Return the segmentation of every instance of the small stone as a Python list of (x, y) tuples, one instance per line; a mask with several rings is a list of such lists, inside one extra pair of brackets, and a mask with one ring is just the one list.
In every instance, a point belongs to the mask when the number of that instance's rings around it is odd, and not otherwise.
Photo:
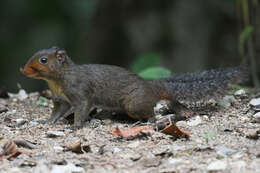
[(117, 147), (114, 147), (112, 152), (115, 153), (117, 153), (121, 151), (121, 149)]
[(63, 147), (59, 146), (55, 146), (53, 147), (55, 151), (63, 151), (65, 149)]
[(187, 122), (185, 121), (180, 121), (176, 122), (176, 125), (179, 127), (186, 127), (187, 126)]
[(101, 125), (102, 123), (102, 121), (98, 119), (91, 119), (90, 122), (89, 122), (91, 127), (94, 128), (95, 128)]
[(260, 129), (251, 129), (246, 132), (246, 137), (250, 139), (258, 139), (260, 136)]
[(152, 154), (154, 154), (156, 156), (163, 155), (169, 153), (170, 153), (170, 149), (169, 146), (165, 145), (167, 146), (163, 146), (155, 148), (152, 150)]
[(29, 124), (29, 126), (35, 126), (39, 125), (39, 123), (35, 121), (30, 121)]
[(218, 104), (223, 107), (226, 108), (230, 107), (232, 104), (232, 103), (236, 102), (236, 101), (235, 97), (230, 95), (228, 95), (224, 96), (221, 100), (219, 100)]
[(260, 105), (260, 98), (256, 98), (258, 99), (253, 99), (248, 103), (252, 106), (256, 106)]
[(169, 158), (168, 161), (169, 164), (178, 165), (184, 163), (184, 160), (183, 159), (175, 158)]
[(249, 117), (245, 117), (241, 116), (243, 117), (239, 117), (240, 120), (245, 123), (250, 122), (250, 118)]
[(210, 171), (218, 171), (225, 170), (227, 166), (227, 163), (223, 161), (217, 160), (219, 161), (215, 161), (211, 163), (207, 166), (207, 170)]
[(237, 152), (239, 153), (234, 153), (236, 154), (232, 155), (232, 159), (239, 160), (240, 159), (245, 155), (241, 152)]
[(233, 149), (227, 147), (223, 145), (219, 146), (217, 146), (216, 149), (218, 155), (225, 156), (230, 156), (236, 153), (237, 151)]
[(134, 142), (133, 142), (127, 145), (129, 148), (136, 148), (140, 145), (140, 141), (136, 141)]
[(19, 118), (20, 119), (17, 119), (15, 120), (18, 126), (22, 126), (23, 125), (27, 122), (28, 122), (28, 120)]
[(49, 131), (46, 133), (47, 137), (53, 138), (57, 137), (61, 137), (65, 136), (64, 132), (58, 131)]
[(29, 167), (27, 166), (32, 167), (33, 167), (37, 165), (37, 163), (35, 161), (25, 160), (20, 164), (20, 167)]
[(66, 165), (54, 165), (51, 171), (49, 172), (52, 173), (71, 173), (69, 172), (74, 173), (78, 173), (85, 172), (83, 168), (81, 167), (75, 166), (74, 164), (70, 163)]
[(246, 95), (246, 93), (244, 89), (239, 89), (241, 90), (237, 90), (234, 94), (236, 96), (242, 96)]
[(257, 112), (257, 113), (253, 115), (253, 117), (257, 123), (260, 123), (260, 112)]
[(194, 118), (188, 121), (187, 124), (187, 125), (192, 126), (197, 126), (202, 123), (202, 121), (200, 117), (201, 116), (196, 116), (194, 120)]
[(210, 118), (206, 115), (204, 115), (202, 116), (203, 120), (208, 121), (209, 119)]
[(8, 110), (6, 106), (0, 104), (0, 113), (7, 112)]
[(156, 167), (160, 165), (161, 163), (160, 159), (157, 158), (157, 157), (154, 157), (150, 158), (145, 158), (140, 161), (144, 167)]
[(245, 167), (246, 169), (246, 165), (247, 165), (245, 161), (239, 160), (241, 161), (237, 161), (230, 164), (231, 168), (231, 172), (233, 173), (242, 172), (246, 172)]
[(48, 166), (47, 165), (46, 161), (42, 160), (40, 160), (37, 164), (37, 165), (33, 170), (32, 172), (35, 173), (44, 173), (47, 172), (45, 173), (50, 172), (50, 170)]
[(132, 153), (131, 155), (130, 153), (130, 158), (132, 161), (136, 161), (140, 159), (142, 156), (141, 154), (137, 153)]
[(215, 106), (217, 103), (218, 102), (214, 99), (210, 99), (208, 102), (209, 105)]
[(251, 106), (251, 109), (255, 111), (256, 112), (260, 112), (260, 105), (256, 105), (258, 106)]
[(253, 160), (250, 166), (250, 168), (251, 168), (256, 172), (260, 172), (260, 159), (257, 159)]
[(9, 169), (5, 172), (12, 173), (22, 173), (23, 171), (17, 167), (14, 167)]

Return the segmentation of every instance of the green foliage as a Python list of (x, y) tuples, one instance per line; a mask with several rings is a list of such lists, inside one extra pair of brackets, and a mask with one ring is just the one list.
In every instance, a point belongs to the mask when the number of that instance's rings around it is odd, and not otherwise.
[(48, 101), (49, 101), (47, 98), (40, 96), (39, 99), (36, 104), (39, 106), (47, 106), (48, 105)]
[(162, 67), (160, 67), (162, 58), (163, 57), (156, 53), (147, 53), (137, 57), (137, 58), (130, 67), (132, 71), (136, 72), (139, 75), (145, 79), (153, 79), (167, 77), (171, 76), (171, 71), (166, 68)]
[(240, 35), (240, 36), (239, 40), (240, 44), (244, 44), (244, 43), (253, 33), (253, 27), (251, 26), (247, 26), (242, 32)]
[(172, 72), (171, 74), (171, 71), (166, 68), (162, 67), (151, 67), (146, 69), (145, 69), (139, 73), (138, 74), (145, 79), (150, 79), (163, 78), (171, 76)]
[(209, 143), (209, 140), (213, 139), (215, 137), (215, 133), (212, 131), (207, 132), (209, 133), (204, 134), (204, 137), (207, 144)]
[(155, 53), (147, 53), (145, 54), (144, 54), (140, 56), (138, 56), (131, 66), (130, 69), (135, 72), (138, 73), (142, 71), (147, 68), (156, 66), (160, 66), (162, 57), (159, 54)]
[(243, 89), (247, 95), (249, 93), (249, 89), (244, 87), (242, 87), (238, 85), (234, 85), (234, 89), (232, 90), (232, 94), (233, 94), (238, 90)]

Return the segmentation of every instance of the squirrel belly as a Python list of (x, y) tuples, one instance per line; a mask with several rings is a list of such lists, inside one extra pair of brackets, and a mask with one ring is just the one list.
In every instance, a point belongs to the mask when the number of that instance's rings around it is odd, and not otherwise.
[(180, 119), (189, 117), (194, 113), (177, 101), (184, 98), (191, 100), (195, 98), (210, 96), (214, 93), (228, 89), (229, 85), (239, 80), (244, 74), (243, 68), (233, 68), (221, 70), (216, 70), (208, 71), (196, 74), (189, 74), (173, 77), (148, 81), (144, 80), (136, 74), (118, 66), (96, 64), (78, 65), (73, 62), (68, 55), (65, 50), (54, 47), (49, 49), (45, 49), (37, 52), (30, 58), (24, 68), (20, 69), (21, 73), (32, 78), (46, 80), (53, 95), (54, 108), (49, 122), (54, 123), (63, 117), (65, 117), (74, 112), (74, 122), (76, 126), (82, 126), (85, 120), (89, 119), (89, 115), (94, 108), (99, 108), (112, 110), (116, 112), (125, 113), (133, 118), (140, 119), (149, 119), (155, 117), (154, 107), (163, 100), (167, 101), (169, 109), (179, 115), (183, 115)]

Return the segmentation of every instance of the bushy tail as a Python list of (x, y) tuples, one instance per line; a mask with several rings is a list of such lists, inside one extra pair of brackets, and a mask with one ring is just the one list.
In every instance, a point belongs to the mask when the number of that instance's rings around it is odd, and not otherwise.
[(240, 66), (231, 68), (219, 69), (212, 70), (189, 74), (185, 74), (177, 76), (167, 78), (159, 79), (155, 82), (163, 83), (168, 91), (172, 97), (178, 100), (189, 100), (191, 101), (208, 99), (220, 96), (224, 94), (227, 90), (231, 89), (232, 84), (235, 84), (248, 78), (248, 65), (245, 64)]

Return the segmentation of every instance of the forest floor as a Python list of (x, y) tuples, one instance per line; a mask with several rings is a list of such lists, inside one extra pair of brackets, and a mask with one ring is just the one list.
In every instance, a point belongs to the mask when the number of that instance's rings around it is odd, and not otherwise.
[(249, 105), (250, 100), (260, 97), (260, 91), (250, 90), (248, 95), (244, 96), (235, 96), (232, 105), (227, 108), (216, 107), (216, 109), (206, 110), (195, 117), (187, 121), (181, 121), (177, 123), (178, 127), (190, 133), (190, 138), (177, 138), (152, 130), (146, 130), (134, 137), (122, 138), (109, 133), (109, 132), (117, 127), (123, 129), (134, 126), (134, 122), (125, 120), (109, 119), (102, 120), (94, 119), (83, 128), (78, 130), (73, 130), (68, 122), (61, 121), (54, 125), (44, 123), (49, 117), (53, 106), (52, 101), (44, 99), (38, 93), (34, 93), (21, 95), (14, 95), (8, 99), (0, 99), (0, 144), (0, 154), (7, 154), (0, 156), (0, 173), (6, 172), (10, 173), (29, 172), (35, 173), (46, 172), (59, 173), (72, 172), (97, 172), (101, 173), (116, 172), (137, 172), (141, 173), (145, 172), (149, 173), (158, 172), (211, 172), (260, 172), (260, 118), (254, 115), (260, 110)]

